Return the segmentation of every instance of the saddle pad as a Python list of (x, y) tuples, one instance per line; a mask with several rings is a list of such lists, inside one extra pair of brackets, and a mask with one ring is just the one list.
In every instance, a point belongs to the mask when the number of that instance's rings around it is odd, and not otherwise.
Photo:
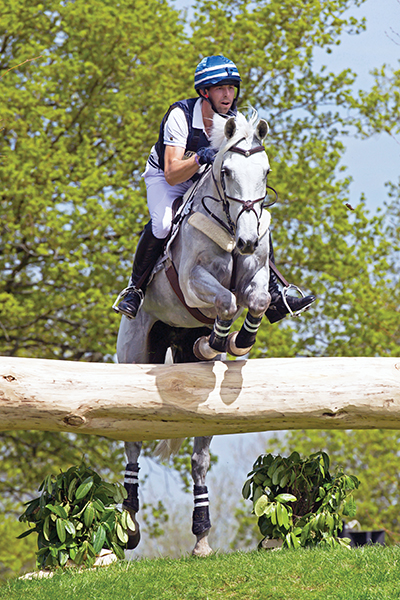
[[(235, 247), (235, 239), (224, 228), (207, 216), (201, 213), (195, 212), (188, 218), (188, 223), (203, 233), (215, 242), (224, 250), (231, 253)], [(260, 227), (260, 238), (262, 238), (267, 232), (269, 228), (271, 217), (268, 211), (264, 210), (261, 218)]]
[(231, 235), (217, 223), (203, 214), (195, 211), (188, 219), (188, 223), (211, 239), (216, 243), (224, 250), (231, 253), (235, 247), (235, 241)]

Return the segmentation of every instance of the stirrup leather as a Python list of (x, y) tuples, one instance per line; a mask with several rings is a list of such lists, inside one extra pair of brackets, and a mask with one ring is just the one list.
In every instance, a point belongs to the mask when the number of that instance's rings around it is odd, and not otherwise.
[(128, 286), (119, 293), (117, 298), (112, 306), (113, 309), (118, 313), (120, 312), (118, 308), (118, 305), (121, 300), (130, 292), (134, 292), (138, 295), (140, 299), (140, 303), (138, 309), (139, 312), (144, 300), (144, 294), (142, 290), (133, 286)]
[(281, 292), (282, 298), (283, 301), (291, 317), (296, 317), (308, 309), (310, 305), (307, 305), (300, 309), (296, 311), (292, 311), (288, 303), (287, 298), (287, 294), (289, 290), (293, 289), (297, 291), (297, 292), (301, 294), (302, 298), (306, 298), (306, 295), (300, 288), (293, 284), (289, 284), (283, 288)]

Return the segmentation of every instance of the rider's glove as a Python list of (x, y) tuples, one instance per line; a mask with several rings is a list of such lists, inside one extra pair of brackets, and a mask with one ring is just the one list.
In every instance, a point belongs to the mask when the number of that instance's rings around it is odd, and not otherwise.
[(197, 158), (196, 162), (201, 165), (211, 165), (214, 161), (216, 153), (217, 155), (217, 150), (214, 149), (210, 147), (205, 147), (207, 148), (201, 148), (197, 151), (196, 156), (197, 154)]

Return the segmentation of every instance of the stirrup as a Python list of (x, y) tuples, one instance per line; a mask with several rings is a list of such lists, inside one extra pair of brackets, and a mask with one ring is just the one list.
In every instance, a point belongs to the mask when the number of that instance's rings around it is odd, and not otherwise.
[(308, 309), (310, 305), (306, 305), (306, 306), (296, 311), (292, 311), (288, 303), (287, 298), (287, 292), (292, 289), (294, 289), (299, 293), (301, 294), (302, 298), (306, 298), (306, 295), (300, 288), (293, 284), (289, 284), (283, 288), (281, 292), (282, 298), (283, 301), (287, 309), (290, 316), (292, 317), (296, 317)]
[(139, 311), (143, 303), (144, 299), (144, 294), (142, 290), (133, 286), (128, 286), (119, 293), (117, 298), (112, 306), (113, 310), (118, 313), (121, 314), (118, 308), (119, 303), (129, 292), (133, 292), (137, 293), (140, 298), (140, 303), (137, 312)]

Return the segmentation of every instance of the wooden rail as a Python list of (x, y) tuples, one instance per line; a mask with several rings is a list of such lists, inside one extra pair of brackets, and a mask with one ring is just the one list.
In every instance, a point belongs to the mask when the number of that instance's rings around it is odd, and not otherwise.
[(274, 430), (313, 428), (322, 429), (372, 429), (377, 428), (400, 429), (400, 358), (290, 358), (167, 365), (156, 365), (88, 363), (24, 358), (0, 357), (0, 431), (23, 430), (64, 431), (99, 435), (122, 440), (142, 440)]

